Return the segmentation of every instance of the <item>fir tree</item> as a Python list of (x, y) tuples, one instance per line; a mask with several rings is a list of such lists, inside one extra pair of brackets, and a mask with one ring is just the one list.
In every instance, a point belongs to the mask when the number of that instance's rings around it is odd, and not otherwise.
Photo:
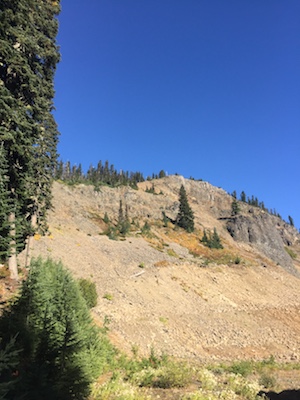
[[(50, 260), (44, 261), (39, 259), (32, 262), (28, 279), (23, 283), (21, 294), (10, 310), (7, 310), (0, 320), (0, 334), (3, 339), (4, 346), (10, 343), (10, 337), (15, 337), (16, 343), (14, 349), (20, 352), (19, 356), (14, 358), (14, 367), (18, 370), (19, 376), (7, 395), (7, 399), (13, 399), (22, 398), (35, 400), (43, 398), (47, 400), (54, 399), (60, 400), (83, 399), (87, 397), (91, 381), (101, 373), (104, 367), (105, 359), (102, 354), (102, 347), (105, 343), (104, 337), (101, 341), (98, 331), (92, 323), (86, 302), (82, 296), (78, 285), (73, 279), (70, 274), (60, 263), (56, 263)], [(0, 388), (6, 381), (8, 377), (0, 376)]]
[(210, 248), (219, 249), (223, 249), (223, 244), (222, 246), (221, 241), (216, 229), (215, 227), (214, 230), (209, 242), (209, 246)]
[(212, 235), (210, 232), (208, 237), (205, 230), (204, 231), (203, 236), (201, 240), (201, 244), (202, 243), (206, 246), (212, 249), (221, 249), (223, 248), (223, 244), (222, 246), (221, 241), (216, 229), (215, 227)]
[(110, 221), (110, 220), (106, 211), (103, 218), (103, 223), (104, 221), (107, 225)]
[(239, 204), (238, 203), (236, 199), (235, 197), (231, 204), (231, 215), (234, 216), (238, 214), (240, 210)]
[(126, 235), (128, 232), (130, 228), (130, 225), (128, 213), (128, 207), (126, 206), (125, 212), (125, 216), (123, 210), (122, 200), (120, 200), (119, 210), (118, 217), (118, 225), (117, 227), (121, 235)]
[(2, 262), (8, 259), (11, 238), (10, 237), (11, 230), (9, 221), (8, 216), (13, 212), (11, 205), (8, 188), (8, 183), (9, 179), (7, 174), (8, 172), (8, 165), (4, 147), (2, 142), (0, 146), (0, 261)]
[(202, 243), (207, 246), (209, 241), (208, 237), (206, 233), (206, 230), (204, 230), (202, 240), (201, 238), (201, 243)]
[(10, 200), (13, 205), (13, 210), (9, 216), (11, 243), (11, 250), (9, 262), (12, 277), (17, 278), (16, 255), (19, 249), (24, 247), (24, 239), (30, 232), (29, 223), (34, 215), (38, 226), (45, 227), (45, 213), (50, 204), (51, 197), (50, 192), (51, 178), (56, 160), (57, 129), (52, 115), (54, 90), (53, 83), (56, 64), (59, 59), (59, 55), (55, 40), (57, 32), (57, 21), (55, 17), (59, 11), (59, 2), (32, 0), (3, 0), (1, 4), (0, 23), (0, 46), (1, 50), (0, 59), (0, 139), (4, 146), (8, 163), (8, 188)]
[(188, 232), (193, 232), (194, 230), (194, 215), (192, 210), (188, 202), (186, 191), (183, 185), (181, 185), (179, 193), (179, 210), (176, 221), (176, 224), (180, 227), (184, 229)]
[(293, 219), (289, 214), (288, 218), (289, 220), (289, 224), (294, 227), (294, 220)]
[(165, 211), (162, 211), (162, 217), (163, 225), (164, 227), (168, 227), (169, 218), (167, 217)]
[(242, 202), (246, 202), (246, 195), (244, 191), (242, 191), (240, 195), (240, 199)]

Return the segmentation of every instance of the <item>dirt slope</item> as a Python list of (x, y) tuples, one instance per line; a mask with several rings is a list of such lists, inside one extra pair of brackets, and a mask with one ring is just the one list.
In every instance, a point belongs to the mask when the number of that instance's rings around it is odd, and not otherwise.
[[(153, 182), (143, 182), (137, 191), (127, 188), (102, 188), (98, 194), (90, 187), (69, 187), (55, 182), (53, 189), (53, 199), (54, 209), (49, 216), (50, 235), (46, 237), (35, 236), (32, 246), (32, 255), (49, 256), (63, 262), (76, 277), (87, 277), (96, 282), (99, 299), (94, 312), (97, 321), (109, 323), (112, 339), (120, 348), (130, 351), (133, 345), (139, 347), (141, 353), (148, 353), (151, 347), (177, 356), (206, 360), (249, 358), (263, 358), (272, 355), (281, 360), (300, 360), (300, 280), (269, 259), (248, 243), (235, 242), (224, 225), (224, 218), (230, 215), (231, 197), (222, 190), (214, 187), (205, 182), (193, 182), (177, 176), (154, 181), (157, 195), (144, 192)], [(197, 239), (196, 257), (191, 248), (194, 244), (186, 245), (187, 236), (170, 228), (164, 228), (160, 223), (162, 209), (171, 218), (175, 218), (178, 208), (178, 192), (181, 182), (186, 185), (189, 201), (195, 213), (196, 228), (199, 236), (206, 229), (216, 227), (222, 239), (225, 249), (210, 253)], [(152, 238), (142, 238), (138, 229), (124, 240), (111, 240), (101, 232), (106, 228), (102, 220), (106, 211), (112, 221), (117, 218), (120, 198), (128, 207), (130, 217), (140, 222), (140, 227), (147, 219), (151, 224)], [(299, 240), (295, 237), (291, 247), (299, 259)], [(19, 258), (20, 265), (24, 264), (24, 253)], [(233, 260), (237, 257), (242, 261), (236, 265)], [(294, 266), (296, 270), (300, 267), (295, 259)]]

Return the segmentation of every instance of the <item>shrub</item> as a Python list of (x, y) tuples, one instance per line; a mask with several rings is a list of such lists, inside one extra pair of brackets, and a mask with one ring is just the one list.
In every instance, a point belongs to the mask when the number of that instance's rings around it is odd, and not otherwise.
[(262, 374), (259, 380), (259, 384), (265, 388), (271, 388), (275, 386), (276, 385), (276, 381), (275, 377), (272, 376), (267, 374)]
[(97, 294), (96, 287), (95, 283), (86, 279), (82, 278), (78, 281), (81, 293), (86, 302), (89, 309), (94, 308), (97, 304)]
[(244, 377), (245, 377), (251, 374), (253, 370), (253, 363), (249, 361), (240, 361), (242, 362), (237, 362), (232, 364), (228, 369), (228, 371), (234, 373), (234, 374), (238, 374)]

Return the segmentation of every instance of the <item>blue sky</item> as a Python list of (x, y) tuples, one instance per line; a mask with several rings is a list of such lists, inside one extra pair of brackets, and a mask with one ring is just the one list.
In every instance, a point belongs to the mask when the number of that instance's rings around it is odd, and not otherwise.
[(85, 2), (77, 0), (61, 0), (62, 11), (59, 17), (60, 29), (57, 39), (62, 57), (56, 73), (55, 115), (61, 135), (58, 149), (62, 160), (83, 165), (84, 169), (106, 159), (118, 169), (142, 172), (145, 177), (163, 169), (170, 174), (178, 173), (188, 178), (202, 179), (229, 192), (236, 190), (238, 194), (243, 190), (250, 196), (254, 195), (269, 208), (275, 208), (285, 220), (291, 214), (296, 226), (300, 227), (299, 186), (300, 158), (300, 0), (89, 0)]

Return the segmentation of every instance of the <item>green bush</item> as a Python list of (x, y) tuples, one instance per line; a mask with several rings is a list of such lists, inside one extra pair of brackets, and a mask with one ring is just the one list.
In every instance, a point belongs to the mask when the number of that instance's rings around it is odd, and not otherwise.
[(139, 360), (135, 358), (130, 360), (126, 358), (122, 358), (122, 366), (127, 372), (126, 378), (131, 382), (140, 387), (149, 387), (166, 389), (176, 387), (183, 387), (192, 380), (193, 371), (191, 367), (184, 363), (171, 360), (165, 355), (157, 356), (152, 348), (149, 357)]
[(250, 361), (241, 361), (239, 362), (233, 363), (228, 369), (228, 371), (234, 373), (234, 374), (238, 374), (244, 377), (246, 377), (252, 373), (253, 369), (253, 363)]
[(97, 294), (96, 287), (95, 283), (89, 280), (82, 278), (78, 281), (81, 293), (86, 302), (89, 309), (94, 308), (97, 304)]

